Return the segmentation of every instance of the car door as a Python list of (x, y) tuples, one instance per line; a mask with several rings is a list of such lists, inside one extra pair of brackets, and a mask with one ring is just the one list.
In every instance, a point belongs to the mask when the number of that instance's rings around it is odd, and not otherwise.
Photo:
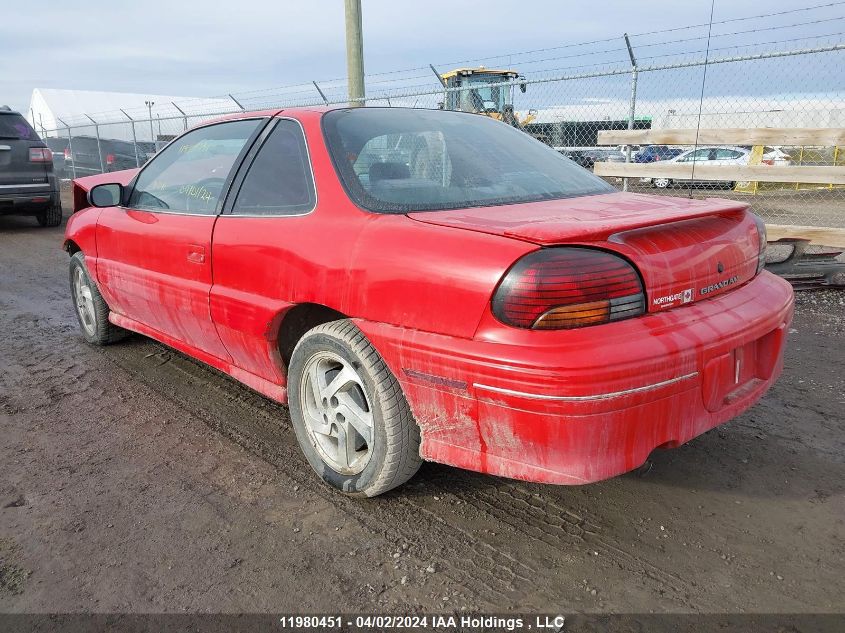
[(210, 300), (212, 316), (220, 336), (236, 366), (265, 380), (284, 385), (285, 378), (280, 369), (279, 348), (276, 338), (280, 317), (299, 297), (306, 296), (313, 285), (323, 283), (306, 254), (327, 251), (326, 261), (330, 261), (332, 255), (340, 257), (341, 246), (330, 247), (334, 240), (325, 227), (314, 222), (311, 212), (316, 206), (316, 188), (303, 130), (298, 121), (291, 119), (276, 119), (268, 127), (245, 160), (234, 182), (231, 195), (215, 226), (212, 250), (214, 277)]
[(211, 240), (214, 223), (237, 166), (266, 120), (253, 118), (216, 123), (189, 131), (164, 149), (141, 170), (126, 195), (125, 206), (107, 208), (100, 214), (97, 229), (97, 273), (105, 296), (112, 310), (136, 322), (146, 332), (170, 342), (178, 342), (223, 359), (229, 359), (210, 318), (209, 295), (212, 282)]

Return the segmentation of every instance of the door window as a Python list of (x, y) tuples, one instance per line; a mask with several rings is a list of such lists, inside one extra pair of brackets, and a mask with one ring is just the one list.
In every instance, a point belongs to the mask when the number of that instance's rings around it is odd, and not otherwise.
[(721, 160), (731, 160), (741, 158), (743, 155), (743, 153), (735, 150), (725, 149), (723, 148), (716, 151), (716, 159)]
[(305, 213), (313, 209), (316, 200), (311, 170), (304, 138), (299, 123), (284, 119), (279, 121), (263, 144), (249, 168), (234, 204), (232, 213), (242, 215), (295, 215)]
[(711, 150), (707, 148), (696, 150), (679, 159), (679, 162), (698, 162), (708, 160)]
[(129, 207), (139, 209), (208, 215), (214, 214), (233, 166), (249, 141), (261, 123), (257, 118), (216, 124), (194, 130), (177, 139), (158, 154), (139, 175), (129, 201)]

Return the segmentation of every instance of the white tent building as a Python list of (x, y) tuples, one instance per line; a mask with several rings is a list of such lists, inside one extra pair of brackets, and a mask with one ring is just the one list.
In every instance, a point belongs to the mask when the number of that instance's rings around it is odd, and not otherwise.
[(69, 126), (73, 135), (94, 135), (96, 130), (102, 137), (130, 141), (135, 138), (139, 141), (162, 140), (182, 131), (188, 125), (194, 125), (199, 121), (200, 111), (205, 118), (212, 112), (224, 113), (237, 111), (241, 108), (231, 99), (186, 97), (144, 94), (54, 89), (33, 89), (29, 110), (26, 114), (34, 128), (43, 136), (64, 136)]

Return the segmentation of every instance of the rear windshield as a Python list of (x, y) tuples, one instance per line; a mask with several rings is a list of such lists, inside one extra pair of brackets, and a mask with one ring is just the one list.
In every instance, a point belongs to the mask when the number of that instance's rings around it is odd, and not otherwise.
[(325, 137), (340, 178), (355, 202), (363, 208), (380, 213), (400, 213), (487, 206), (567, 198), (615, 191), (610, 185), (524, 132), (486, 116), (449, 111), (388, 108), (352, 108), (327, 112), (323, 119)]
[(25, 140), (39, 140), (38, 136), (34, 130), (24, 118), (19, 114), (0, 114), (0, 139)]

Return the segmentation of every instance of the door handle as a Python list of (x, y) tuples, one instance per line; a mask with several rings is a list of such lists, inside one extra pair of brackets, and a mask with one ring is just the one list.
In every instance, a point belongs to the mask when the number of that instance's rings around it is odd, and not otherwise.
[(191, 244), (188, 248), (187, 258), (189, 262), (197, 264), (204, 264), (206, 257), (206, 250), (204, 246)]

